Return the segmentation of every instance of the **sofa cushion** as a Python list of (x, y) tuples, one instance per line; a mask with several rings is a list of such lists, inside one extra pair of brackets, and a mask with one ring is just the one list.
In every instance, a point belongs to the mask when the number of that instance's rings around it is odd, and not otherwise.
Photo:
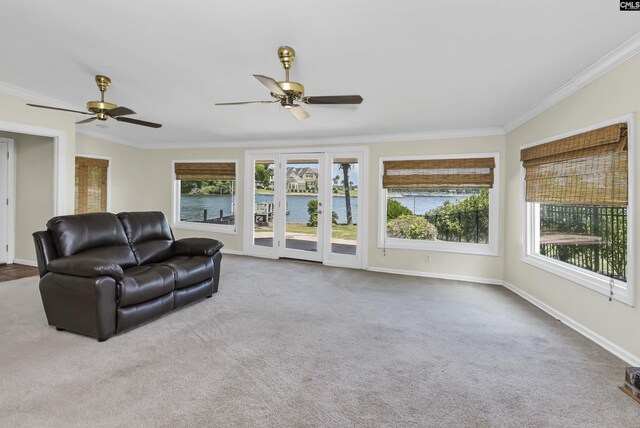
[(124, 212), (117, 215), (124, 228), (127, 239), (131, 246), (139, 264), (158, 262), (169, 258), (172, 254), (171, 249), (174, 239), (170, 228), (166, 218), (162, 212)]
[(179, 289), (197, 284), (213, 277), (214, 273), (214, 266), (212, 257), (202, 256), (175, 256), (160, 263), (170, 268), (175, 274), (175, 288)]
[(124, 270), (123, 278), (119, 286), (119, 307), (123, 307), (144, 302), (156, 298), (173, 291), (175, 282), (173, 272), (169, 267), (158, 265), (146, 265), (142, 266), (134, 266)]
[(52, 218), (47, 224), (59, 256), (70, 256), (76, 254), (81, 254), (91, 257), (102, 257), (120, 265), (125, 268), (136, 264), (136, 259), (130, 247), (123, 226), (113, 213), (92, 213), (86, 214), (60, 216)]

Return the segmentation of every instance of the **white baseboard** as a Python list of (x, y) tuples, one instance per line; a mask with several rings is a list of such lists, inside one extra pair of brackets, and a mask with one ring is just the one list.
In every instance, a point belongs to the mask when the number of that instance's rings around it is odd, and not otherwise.
[(602, 347), (606, 350), (617, 356), (632, 366), (636, 367), (640, 366), (640, 357), (634, 355), (596, 333), (569, 317), (565, 315), (534, 297), (526, 292), (518, 288), (506, 281), (502, 281), (503, 286), (534, 305), (553, 317), (559, 320), (566, 325)]
[(396, 269), (377, 267), (370, 266), (364, 269), (366, 270), (376, 272), (423, 277), (442, 279), (461, 281), (495, 285), (503, 285), (503, 280), (496, 279), (456, 275), (418, 271)]
[(36, 267), (38, 266), (36, 261), (21, 259), (14, 258), (13, 263), (18, 264)]

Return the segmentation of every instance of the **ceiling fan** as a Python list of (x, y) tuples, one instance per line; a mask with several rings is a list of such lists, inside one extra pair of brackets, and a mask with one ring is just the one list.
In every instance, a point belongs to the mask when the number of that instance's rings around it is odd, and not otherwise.
[(308, 104), (362, 104), (363, 98), (359, 95), (317, 96), (305, 96), (304, 91), (304, 86), (300, 83), (289, 80), (289, 72), (295, 58), (295, 50), (291, 47), (287, 46), (283, 46), (278, 49), (278, 57), (285, 71), (285, 81), (279, 81), (267, 76), (254, 74), (253, 76), (268, 89), (275, 100), (220, 103), (214, 105), (237, 105), (257, 103), (278, 103), (287, 110), (298, 120), (308, 119), (309, 115), (297, 102)]
[(135, 112), (129, 108), (104, 101), (104, 93), (111, 83), (110, 78), (102, 75), (98, 75), (94, 77), (101, 94), (100, 101), (91, 101), (87, 102), (87, 108), (88, 112), (47, 106), (27, 103), (27, 105), (34, 107), (65, 111), (88, 115), (93, 115), (93, 117), (76, 122), (76, 124), (82, 124), (97, 120), (105, 121), (110, 117), (118, 121), (155, 128), (161, 128), (161, 124), (125, 117), (127, 115), (135, 114)]

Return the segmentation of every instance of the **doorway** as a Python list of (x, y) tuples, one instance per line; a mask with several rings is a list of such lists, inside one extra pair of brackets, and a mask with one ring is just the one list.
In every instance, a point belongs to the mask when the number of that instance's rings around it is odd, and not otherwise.
[(256, 256), (275, 258), (290, 258), (320, 262), (330, 265), (359, 268), (363, 266), (366, 217), (358, 206), (365, 206), (366, 192), (365, 167), (366, 149), (352, 150), (339, 149), (323, 151), (247, 151), (246, 165), (245, 210), (245, 253)]
[(9, 262), (8, 258), (9, 216), (9, 181), (10, 177), (9, 172), (9, 140), (1, 139), (0, 142), (0, 222), (0, 264), (5, 264)]

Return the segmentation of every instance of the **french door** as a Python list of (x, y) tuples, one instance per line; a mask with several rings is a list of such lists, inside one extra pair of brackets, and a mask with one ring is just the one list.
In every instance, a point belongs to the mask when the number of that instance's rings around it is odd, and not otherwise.
[(314, 151), (303, 152), (257, 151), (248, 152), (246, 160), (245, 215), (244, 244), (246, 254), (274, 258), (292, 258), (348, 267), (362, 267), (365, 215), (358, 207), (365, 207), (366, 185), (364, 171), (366, 152), (362, 150), (350, 153), (343, 151), (320, 152)]

